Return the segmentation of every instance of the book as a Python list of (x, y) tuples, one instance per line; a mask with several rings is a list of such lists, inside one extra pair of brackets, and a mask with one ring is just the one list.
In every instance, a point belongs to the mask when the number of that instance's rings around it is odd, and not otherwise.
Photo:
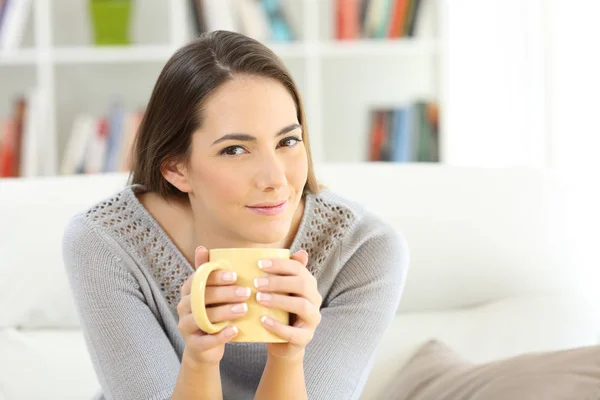
[(237, 15), (238, 15), (242, 32), (246, 35), (260, 41), (265, 41), (270, 39), (271, 33), (268, 18), (260, 3), (254, 0), (237, 0), (236, 4), (237, 6)]
[(395, 0), (390, 14), (390, 20), (388, 32), (388, 38), (401, 38), (404, 34), (406, 19), (408, 12), (409, 0)]
[(15, 152), (16, 130), (14, 118), (8, 118), (4, 123), (2, 130), (2, 146), (0, 149), (0, 177), (5, 178), (18, 176), (15, 166)]
[(391, 109), (374, 108), (370, 112), (368, 161), (413, 162), (439, 162), (439, 137), (438, 124), (439, 106), (434, 102), (416, 101)]
[(387, 5), (388, 0), (370, 0), (368, 7), (366, 11), (364, 31), (367, 38), (373, 38), (377, 37), (379, 30), (383, 23), (386, 17), (385, 12)]
[(109, 172), (116, 171), (120, 161), (117, 157), (119, 156), (123, 140), (123, 132), (125, 125), (125, 111), (123, 107), (119, 102), (114, 102), (110, 109), (107, 121), (108, 124), (107, 129), (107, 137), (105, 158), (104, 163), (102, 168), (102, 172)]
[(300, 38), (303, 26), (303, 19), (304, 3), (297, 0), (280, 0), (282, 17), (286, 20), (294, 40), (298, 40)]
[(2, 28), (4, 20), (5, 19), (4, 16), (8, 7), (8, 1), (10, 0), (0, 0), (0, 36), (2, 32)]
[(413, 37), (414, 35), (420, 8), (421, 0), (409, 0), (409, 8), (406, 22), (404, 34), (408, 37)]
[(280, 0), (261, 0), (261, 4), (270, 30), (270, 40), (275, 41), (284, 41), (282, 42), (290, 41), (294, 39), (293, 33), (284, 13)]
[(12, 51), (20, 46), (31, 7), (31, 0), (4, 0), (2, 12), (2, 21), (0, 33), (0, 50), (5, 51)]
[(381, 157), (381, 150), (385, 134), (384, 129), (384, 116), (383, 112), (379, 110), (371, 111), (371, 116), (370, 118), (371, 122), (371, 126), (369, 138), (369, 152), (368, 161), (380, 161)]
[(40, 114), (41, 112), (39, 104), (39, 90), (35, 89), (28, 93), (26, 101), (27, 107), (23, 124), (23, 132), (21, 138), (20, 162), (19, 169), (19, 175), (23, 177), (33, 177), (40, 174), (40, 154), (42, 151), (38, 142), (38, 137), (40, 134)]
[(207, 27), (205, 19), (204, 10), (203, 3), (202, 5), (202, 0), (190, 0), (189, 3), (191, 8), (191, 12), (192, 18), (194, 25), (194, 29), (197, 37), (202, 33), (207, 31)]
[(96, 121), (95, 128), (90, 141), (90, 144), (87, 149), (84, 166), (84, 172), (87, 174), (95, 174), (104, 172), (104, 165), (106, 154), (108, 131), (108, 123), (107, 118), (103, 117)]
[(205, 19), (206, 27), (208, 31), (220, 30), (239, 31), (239, 28), (236, 20), (235, 9), (233, 0), (203, 0), (203, 8)]
[(360, 36), (360, 7), (359, 0), (336, 0), (335, 6), (336, 18), (336, 27), (335, 36), (337, 40), (347, 40), (358, 39)]
[(126, 128), (121, 154), (119, 155), (120, 163), (118, 171), (125, 172), (131, 170), (132, 166), (132, 152), (135, 139), (144, 114), (142, 109), (128, 115)]

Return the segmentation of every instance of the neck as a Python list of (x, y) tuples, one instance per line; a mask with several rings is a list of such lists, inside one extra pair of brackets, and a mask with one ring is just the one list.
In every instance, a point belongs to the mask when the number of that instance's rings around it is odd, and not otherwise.
[(225, 235), (218, 231), (205, 229), (208, 223), (200, 218), (194, 212), (189, 202), (187, 208), (188, 216), (186, 219), (193, 222), (187, 230), (188, 236), (191, 240), (186, 244), (185, 255), (192, 266), (194, 261), (195, 248), (200, 244), (208, 249), (219, 248), (290, 248), (295, 238), (301, 223), (305, 206), (305, 197), (303, 197), (298, 206), (294, 214), (288, 233), (279, 241), (272, 243), (262, 243), (250, 242), (233, 238), (229, 235)]

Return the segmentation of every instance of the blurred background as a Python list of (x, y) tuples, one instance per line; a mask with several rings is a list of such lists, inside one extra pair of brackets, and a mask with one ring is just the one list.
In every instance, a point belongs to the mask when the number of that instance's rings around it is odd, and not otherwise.
[[(333, 163), (328, 183), (371, 203), (384, 218), (405, 233), (410, 245), (411, 269), (400, 315), (390, 333), (370, 387), (384, 388), (379, 376), (394, 382), (400, 352), (426, 337), (441, 337), (465, 355), (479, 361), (529, 351), (599, 343), (600, 253), (596, 250), (600, 223), (599, 157), (600, 63), (600, 0), (0, 0), (0, 179), (0, 215), (0, 359), (0, 399), (81, 398), (99, 387), (85, 348), (64, 272), (60, 242), (66, 217), (93, 198), (108, 195), (117, 178), (108, 174), (129, 170), (128, 154), (156, 79), (167, 60), (180, 47), (203, 31), (222, 29), (239, 31), (262, 41), (279, 55), (297, 82), (305, 103), (314, 161), (322, 164)], [(539, 288), (554, 284), (566, 290), (568, 300), (595, 295), (594, 302), (566, 306), (559, 298), (529, 302)], [(550, 184), (549, 174), (559, 176), (560, 191)], [(102, 175), (51, 180), (47, 176)], [(47, 381), (30, 386), (31, 375)]]
[(600, 1), (585, 0), (274, 0), (0, 0), (0, 176), (11, 177), (127, 171), (127, 152), (159, 72), (174, 50), (203, 31), (218, 29), (237, 30), (264, 42), (280, 56), (295, 78), (304, 97), (315, 160), (330, 162), (382, 161), (387, 162), (427, 162), (480, 167), (503, 167), (526, 166), (555, 169), (578, 178), (594, 175), (600, 161), (596, 154), (600, 144), (596, 119), (599, 89), (600, 51), (593, 41), (600, 36), (600, 27), (595, 20), (600, 11)]

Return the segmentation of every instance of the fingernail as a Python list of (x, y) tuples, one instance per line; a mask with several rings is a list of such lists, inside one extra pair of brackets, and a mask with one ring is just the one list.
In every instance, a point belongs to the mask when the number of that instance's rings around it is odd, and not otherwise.
[(259, 260), (258, 263), (259, 268), (262, 269), (268, 268), (272, 266), (273, 265), (271, 260)]
[(231, 307), (232, 312), (237, 313), (242, 313), (246, 312), (248, 308), (247, 304), (243, 303), (244, 304), (237, 304)]
[(222, 277), (223, 280), (228, 282), (232, 282), (236, 280), (237, 276), (238, 275), (234, 272), (225, 272)]
[(257, 301), (262, 302), (266, 302), (270, 301), (272, 297), (270, 294), (260, 292), (256, 294)]
[(251, 295), (251, 289), (247, 287), (246, 288), (238, 287), (235, 292), (237, 296), (243, 297), (247, 297)]
[(265, 325), (269, 326), (273, 326), (274, 324), (273, 320), (270, 318), (266, 316), (262, 316), (261, 319), (261, 320)]
[(226, 337), (232, 337), (238, 334), (238, 328), (235, 326), (230, 326), (226, 328), (225, 333)]
[(268, 278), (257, 278), (254, 280), (254, 284), (256, 288), (259, 288), (268, 285), (269, 281)]
[(195, 251), (197, 252), (198, 250), (203, 249), (205, 250), (206, 248), (203, 246), (198, 246)]

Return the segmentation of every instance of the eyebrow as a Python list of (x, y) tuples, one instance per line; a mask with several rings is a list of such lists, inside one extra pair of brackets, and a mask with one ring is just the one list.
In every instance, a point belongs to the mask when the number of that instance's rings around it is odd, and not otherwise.
[[(211, 145), (212, 146), (227, 140), (250, 141), (256, 141), (257, 138), (248, 134), (242, 133), (231, 133), (225, 135), (214, 141)], [(285, 127), (278, 131), (275, 135), (277, 137), (285, 134), (298, 128), (302, 128), (300, 124), (295, 123)]]

